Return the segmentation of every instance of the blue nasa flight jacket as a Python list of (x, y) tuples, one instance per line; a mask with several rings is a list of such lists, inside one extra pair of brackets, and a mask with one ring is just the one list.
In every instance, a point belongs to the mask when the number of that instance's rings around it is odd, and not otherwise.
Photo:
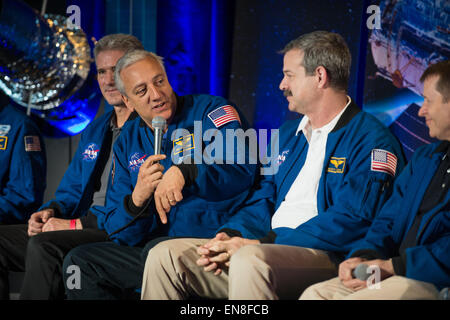
[(354, 242), (364, 237), (374, 217), (381, 206), (391, 194), (393, 177), (388, 173), (371, 170), (372, 149), (381, 149), (394, 154), (397, 158), (396, 175), (404, 168), (404, 162), (402, 152), (398, 142), (385, 126), (372, 116), (362, 111), (352, 102), (347, 108), (332, 131), (328, 135), (323, 169), (318, 188), (317, 199), (318, 215), (295, 228), (282, 227), (271, 230), (271, 217), (284, 199), (305, 162), (308, 148), (308, 143), (302, 132), (295, 134), (301, 119), (286, 122), (279, 130), (279, 141), (278, 172), (273, 175), (264, 175), (255, 186), (252, 193), (239, 210), (220, 230), (232, 235), (237, 235), (249, 238), (258, 238), (263, 242), (297, 246), (318, 249), (336, 253), (340, 260), (351, 249)]
[[(137, 213), (130, 208), (130, 198), (136, 184), (140, 166), (149, 156), (154, 154), (154, 134), (141, 118), (137, 118), (123, 131), (114, 146), (114, 158), (112, 184), (107, 197), (106, 211), (96, 212), (99, 228), (105, 229), (112, 240), (120, 244), (132, 246), (140, 245), (157, 236), (213, 237), (218, 227), (228, 220), (235, 209), (246, 197), (254, 180), (257, 165), (255, 159), (251, 160), (246, 141), (240, 144), (235, 140), (233, 146), (226, 144), (226, 135), (236, 129), (248, 129), (243, 116), (238, 116), (239, 120), (229, 120), (221, 117), (224, 105), (232, 109), (232, 113), (237, 111), (230, 103), (221, 97), (206, 95), (177, 96), (177, 107), (174, 118), (169, 125), (162, 144), (161, 152), (167, 155), (166, 159), (160, 162), (167, 171), (172, 165), (179, 165), (187, 182), (182, 191), (183, 200), (175, 205), (168, 214), (168, 221), (165, 225), (161, 223), (152, 197)], [(195, 175), (186, 174), (185, 167), (195, 168)], [(180, 164), (189, 158), (194, 164)], [(231, 165), (226, 163), (226, 159), (233, 160)], [(237, 161), (242, 157), (244, 161)], [(217, 127), (212, 120), (216, 121)]]
[(9, 224), (26, 223), (32, 213), (42, 204), (46, 183), (46, 157), (43, 139), (36, 125), (26, 116), (9, 104), (4, 104), (0, 103), (0, 214), (0, 224)]
[(393, 263), (396, 274), (421, 281), (432, 283), (440, 289), (450, 286), (450, 195), (448, 191), (443, 201), (424, 214), (421, 220), (414, 245), (399, 253), (399, 248), (412, 226), (428, 187), (434, 176), (446, 151), (441, 148), (441, 141), (429, 145), (423, 146), (416, 151), (409, 163), (395, 182), (392, 196), (383, 207), (370, 228), (365, 238), (354, 246), (349, 256), (362, 256), (372, 260), (377, 258), (386, 259), (392, 258)]
[[(114, 109), (104, 114), (93, 121), (88, 125), (82, 133), (78, 147), (69, 166), (64, 175), (56, 191), (53, 199), (41, 206), (40, 210), (47, 208), (54, 208), (57, 217), (70, 218), (79, 218), (85, 216), (90, 208), (93, 200), (93, 195), (100, 179), (103, 168), (99, 168), (99, 155), (101, 154), (105, 136), (110, 129), (110, 123), (114, 113)], [(95, 206), (90, 210), (97, 210)]]

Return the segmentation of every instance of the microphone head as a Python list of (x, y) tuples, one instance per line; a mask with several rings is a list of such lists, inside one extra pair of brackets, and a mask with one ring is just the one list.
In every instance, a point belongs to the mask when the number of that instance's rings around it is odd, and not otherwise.
[(161, 149), (163, 136), (163, 132), (166, 125), (166, 121), (163, 117), (159, 116), (152, 118), (152, 126), (154, 130), (155, 135), (154, 146), (154, 155), (159, 154), (161, 153)]
[(152, 118), (152, 125), (153, 129), (164, 129), (166, 125), (166, 119), (160, 116), (159, 116)]
[(370, 273), (367, 273), (368, 265), (363, 263), (360, 263), (352, 272), (353, 277), (363, 281), (365, 281), (370, 277)]

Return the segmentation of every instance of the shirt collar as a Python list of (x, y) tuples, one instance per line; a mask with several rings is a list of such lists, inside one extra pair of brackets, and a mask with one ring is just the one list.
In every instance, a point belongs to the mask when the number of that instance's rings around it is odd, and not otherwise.
[(111, 117), (110, 119), (109, 128), (112, 130), (114, 130), (116, 127), (117, 129), (116, 120), (117, 117), (115, 112), (113, 112)]
[[(348, 102), (347, 103), (341, 112), (332, 119), (329, 123), (319, 128), (313, 130), (319, 130), (324, 131), (328, 133), (333, 129), (339, 120), (342, 115), (350, 104), (352, 100), (348, 95), (347, 98)], [(296, 132), (296, 136), (301, 130), (305, 136), (308, 136), (306, 131), (312, 131), (311, 128), (310, 122), (308, 116), (304, 115), (304, 116), (300, 122)]]
[[(116, 122), (117, 117), (116, 113), (113, 111), (110, 119), (109, 128), (112, 130), (121, 130), (121, 129), (123, 126), (120, 128), (117, 127), (117, 120)], [(135, 119), (139, 116), (136, 111), (132, 111), (129, 116), (125, 122), (130, 121)]]

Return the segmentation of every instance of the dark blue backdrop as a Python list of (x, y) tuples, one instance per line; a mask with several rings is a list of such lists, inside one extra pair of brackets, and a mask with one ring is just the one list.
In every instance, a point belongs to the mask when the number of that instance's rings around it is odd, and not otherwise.
[(171, 83), (177, 94), (208, 93), (227, 97), (229, 80), (234, 9), (234, 0), (214, 0), (210, 1), (198, 0), (187, 1), (183, 0), (172, 0), (168, 1), (158, 1), (157, 38), (157, 53), (165, 58), (165, 65)]
[(106, 34), (118, 32), (132, 33), (142, 40), (147, 50), (154, 51), (165, 58), (165, 63), (170, 82), (178, 94), (199, 93), (208, 93), (228, 97), (241, 108), (251, 124), (256, 128), (277, 128), (287, 119), (298, 116), (288, 111), (286, 101), (278, 87), (282, 77), (282, 56), (277, 53), (288, 42), (303, 33), (320, 29), (338, 32), (348, 41), (353, 58), (349, 94), (362, 106), (367, 37), (365, 9), (371, 1), (349, 0), (341, 1), (325, 0), (315, 1), (283, 0), (248, 0), (244, 1), (224, 0), (133, 0), (73, 0), (67, 1), (67, 5), (76, 4), (80, 6), (82, 11), (82, 26), (89, 37), (94, 36), (98, 38)]

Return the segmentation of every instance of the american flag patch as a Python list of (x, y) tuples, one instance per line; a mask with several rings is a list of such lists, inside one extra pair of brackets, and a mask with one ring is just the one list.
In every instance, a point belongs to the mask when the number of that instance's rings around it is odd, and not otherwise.
[(397, 157), (392, 153), (388, 151), (380, 149), (373, 149), (371, 157), (371, 170), (373, 171), (384, 172), (395, 176), (397, 161)]
[(41, 151), (40, 141), (38, 136), (26, 136), (24, 137), (25, 145), (25, 150), (26, 152), (35, 151)]
[(230, 122), (235, 121), (241, 122), (238, 114), (234, 107), (233, 107), (229, 105), (225, 105), (218, 108), (208, 114), (208, 116), (217, 128), (218, 128)]

